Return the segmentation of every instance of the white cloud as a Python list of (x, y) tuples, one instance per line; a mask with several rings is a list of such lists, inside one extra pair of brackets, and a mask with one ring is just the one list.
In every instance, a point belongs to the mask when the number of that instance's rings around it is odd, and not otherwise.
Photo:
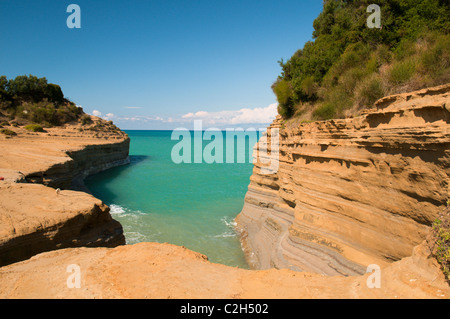
[(232, 118), (231, 124), (260, 123), (269, 123), (274, 120), (278, 113), (277, 108), (277, 103), (268, 106), (264, 108), (259, 108), (249, 109), (247, 108), (239, 110), (237, 115)]
[(210, 113), (205, 111), (199, 111), (195, 113), (188, 113), (182, 116), (183, 119), (189, 119), (191, 118), (196, 119), (205, 118), (210, 116)]
[(113, 113), (107, 113), (106, 115), (102, 117), (103, 119), (107, 120), (111, 120), (116, 117), (115, 116)]
[(106, 120), (113, 120), (121, 124), (134, 126), (138, 125), (146, 125), (150, 127), (154, 125), (169, 125), (168, 127), (176, 125), (188, 127), (192, 125), (194, 120), (203, 120), (202, 124), (204, 128), (213, 126), (218, 127), (234, 126), (239, 125), (245, 126), (249, 124), (262, 124), (266, 125), (271, 123), (277, 115), (277, 104), (271, 104), (266, 107), (248, 108), (244, 108), (237, 110), (226, 110), (213, 112), (203, 111), (191, 112), (181, 115), (167, 117), (143, 115), (116, 115), (112, 113), (108, 113), (104, 116), (99, 110), (95, 110), (91, 113)]
[(195, 116), (195, 114), (193, 113), (188, 113), (184, 115), (181, 117), (185, 119), (194, 118)]
[(105, 120), (111, 120), (115, 118), (117, 117), (112, 113), (107, 113), (106, 115), (102, 115), (102, 112), (101, 112), (97, 110), (93, 110), (92, 115), (99, 117)]
[(183, 122), (195, 120), (203, 120), (206, 125), (221, 125), (252, 124), (264, 124), (271, 123), (275, 118), (277, 114), (277, 103), (265, 107), (249, 109), (251, 108), (245, 108), (234, 111), (224, 111), (212, 112), (200, 111), (195, 113), (191, 112), (183, 115), (181, 118)]

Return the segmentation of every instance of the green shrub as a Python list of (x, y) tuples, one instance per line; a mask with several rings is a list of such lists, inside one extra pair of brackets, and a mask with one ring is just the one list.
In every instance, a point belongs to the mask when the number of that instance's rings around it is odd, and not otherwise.
[(432, 228), (432, 240), (433, 244), (432, 248), (432, 252), (435, 257), (440, 265), (443, 272), (446, 278), (450, 283), (450, 210), (448, 207), (444, 212), (440, 214), (438, 218), (434, 222)]
[(35, 76), (31, 75), (25, 75), (21, 76), (18, 76), (14, 79), (9, 80), (7, 86), (9, 94), (18, 100), (33, 102), (38, 102), (44, 99), (57, 103), (64, 103), (65, 101), (64, 96), (61, 89), (58, 85), (54, 84), (48, 83), (46, 78), (39, 78)]
[(26, 126), (25, 125), (25, 129), (26, 129), (33, 132), (44, 132), (44, 130), (42, 126), (38, 124), (31, 124)]
[(272, 88), (277, 98), (279, 104), (278, 109), (279, 114), (286, 118), (291, 117), (293, 113), (292, 94), (292, 90), (288, 81), (284, 80), (279, 80), (273, 84)]
[(88, 114), (84, 114), (81, 118), (81, 123), (83, 126), (86, 125), (92, 124), (93, 122), (91, 118)]
[(48, 126), (56, 126), (73, 121), (78, 120), (81, 115), (84, 114), (82, 109), (70, 101), (65, 98), (60, 87), (55, 84), (47, 83), (46, 78), (39, 78), (30, 74), (29, 76), (18, 76), (14, 79), (7, 80), (5, 76), (0, 76), (0, 113), (12, 119), (21, 119)]
[(342, 78), (341, 80), (347, 79), (345, 83), (338, 83), (340, 84), (323, 90), (320, 94), (322, 97), (322, 103), (318, 103), (312, 108), (314, 109), (318, 108), (316, 112), (313, 112), (314, 117), (320, 119), (329, 119), (339, 117), (343, 117), (343, 112), (347, 109), (352, 106), (354, 100), (353, 95), (354, 87), (355, 83), (350, 81), (350, 80), (353, 75), (349, 74)]
[(430, 43), (426, 49), (422, 51), (419, 57), (420, 65), (420, 70), (422, 74), (428, 74), (432, 75), (432, 78), (439, 78), (446, 74), (447, 78), (442, 80), (445, 82), (448, 80), (448, 76), (450, 72), (450, 37), (441, 35), (433, 39), (429, 39)]
[(0, 132), (1, 133), (8, 136), (15, 136), (18, 134), (16, 133), (15, 132), (8, 129), (1, 129)]
[(450, 43), (450, 24), (447, 17), (450, 16), (450, 7), (445, 1), (435, 0), (380, 0), (378, 3), (382, 9), (382, 29), (369, 29), (366, 24), (368, 15), (366, 8), (374, 2), (367, 0), (351, 1), (343, 0), (325, 0), (323, 4), (323, 10), (314, 22), (313, 41), (308, 41), (303, 48), (296, 51), (288, 61), (280, 61), (281, 73), (273, 88), (279, 102), (279, 113), (285, 118), (302, 114), (309, 116), (308, 112), (298, 112), (298, 105), (311, 102), (314, 117), (327, 118), (332, 114), (340, 116), (356, 109), (357, 103), (368, 106), (382, 94), (393, 94), (440, 84), (450, 81), (449, 61)]
[(380, 67), (384, 64), (390, 63), (391, 62), (393, 57), (392, 53), (386, 45), (380, 45), (378, 46), (377, 46), (376, 50), (371, 53), (369, 58), (366, 64), (366, 72), (369, 74), (374, 73), (379, 71)]
[(302, 92), (307, 96), (311, 97), (312, 98), (316, 96), (318, 84), (315, 81), (314, 76), (309, 76), (304, 79), (303, 80), (300, 85)]
[(365, 79), (368, 75), (368, 74), (364, 68), (355, 67), (357, 68), (352, 68), (350, 69), (346, 72), (342, 74), (339, 80), (339, 86), (341, 90), (345, 91), (346, 95), (350, 98), (351, 98), (355, 90), (356, 84)]
[(394, 85), (399, 85), (404, 83), (410, 80), (415, 73), (417, 64), (415, 60), (411, 58), (405, 60), (394, 63), (391, 68), (389, 75), (389, 82)]
[(313, 117), (318, 120), (326, 120), (334, 118), (337, 112), (336, 107), (334, 106), (330, 103), (325, 103), (316, 108), (313, 113)]
[(358, 106), (366, 106), (370, 107), (379, 99), (386, 95), (386, 92), (382, 83), (381, 78), (377, 74), (373, 74), (360, 82), (356, 89), (355, 97), (355, 101)]

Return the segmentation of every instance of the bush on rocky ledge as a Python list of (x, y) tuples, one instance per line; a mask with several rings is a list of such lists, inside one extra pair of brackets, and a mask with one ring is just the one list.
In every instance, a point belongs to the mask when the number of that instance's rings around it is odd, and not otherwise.
[(450, 207), (447, 207), (443, 212), (439, 214), (438, 218), (434, 222), (432, 228), (432, 253), (433, 255), (441, 266), (443, 272), (447, 280), (450, 284)]
[(41, 78), (31, 75), (28, 76), (24, 75), (9, 80), (4, 76), (0, 76), (0, 114), (10, 120), (20, 120), (40, 124), (47, 127), (62, 125), (69, 122), (76, 121), (84, 114), (82, 108), (77, 106), (65, 97), (59, 85), (48, 83), (46, 78)]
[(42, 126), (38, 124), (29, 124), (31, 125), (26, 125), (25, 128), (26, 129), (33, 132), (44, 132), (44, 130)]
[(13, 131), (8, 129), (2, 129), (1, 128), (0, 133), (5, 135), (8, 136), (14, 136), (18, 134)]

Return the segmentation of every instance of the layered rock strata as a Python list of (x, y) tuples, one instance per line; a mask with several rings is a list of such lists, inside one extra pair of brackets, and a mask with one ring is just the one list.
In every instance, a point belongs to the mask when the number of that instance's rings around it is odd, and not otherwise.
[(115, 166), (129, 163), (129, 138), (124, 134), (115, 133), (99, 138), (91, 133), (80, 134), (76, 127), (69, 127), (48, 129), (46, 133), (30, 133), (20, 128), (15, 128), (17, 136), (12, 138), (0, 137), (0, 175), (2, 179), (0, 183), (0, 266), (26, 259), (36, 254), (50, 250), (69, 247), (114, 247), (125, 243), (122, 226), (110, 216), (108, 207), (99, 200), (84, 192), (71, 190), (86, 190), (83, 181), (85, 177)]
[[(254, 269), (284, 268), (330, 275), (353, 275), (365, 273), (367, 265), (376, 264), (382, 267), (410, 255), (414, 247), (424, 239), (439, 210), (444, 207), (449, 195), (450, 155), (450, 84), (420, 91), (383, 98), (376, 103), (376, 108), (354, 118), (291, 125), (277, 118), (268, 129), (268, 138), (279, 130), (279, 169), (273, 174), (261, 173), (262, 163), (255, 164), (243, 209), (236, 219), (249, 263)], [(270, 148), (270, 143), (259, 142), (258, 148)]]
[(20, 135), (12, 139), (0, 139), (0, 146), (3, 150), (0, 156), (0, 169), (14, 171), (24, 177), (26, 181), (33, 183), (40, 183), (54, 188), (69, 189), (80, 188), (85, 177), (113, 167), (129, 163), (129, 149), (130, 139), (126, 137), (105, 139), (100, 139), (93, 136), (81, 136), (58, 130), (52, 134), (30, 135)]
[(29, 258), (41, 252), (68, 247), (114, 247), (125, 243), (122, 226), (111, 217), (108, 206), (92, 196), (83, 192), (65, 190), (57, 193), (55, 189), (38, 184), (23, 183), (0, 184), (0, 266)]

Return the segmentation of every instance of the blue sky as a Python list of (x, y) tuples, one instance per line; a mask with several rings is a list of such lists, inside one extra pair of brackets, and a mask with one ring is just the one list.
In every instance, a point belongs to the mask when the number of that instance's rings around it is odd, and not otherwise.
[[(190, 129), (192, 119), (203, 119), (205, 124), (215, 126), (244, 125), (248, 122), (262, 123), (276, 112), (276, 99), (270, 87), (281, 71), (277, 61), (282, 58), (287, 59), (307, 41), (311, 40), (313, 22), (322, 9), (322, 1), (282, 0), (226, 0), (210, 0), (108, 1), (98, 0), (46, 1), (0, 0), (0, 74), (12, 78), (18, 75), (29, 74), (47, 78), (49, 82), (59, 84), (68, 98), (84, 108), (85, 112), (111, 119), (122, 129), (171, 129), (182, 126)], [(69, 29), (65, 23), (70, 14), (66, 12), (67, 6), (73, 3), (81, 7), (81, 29)]]

